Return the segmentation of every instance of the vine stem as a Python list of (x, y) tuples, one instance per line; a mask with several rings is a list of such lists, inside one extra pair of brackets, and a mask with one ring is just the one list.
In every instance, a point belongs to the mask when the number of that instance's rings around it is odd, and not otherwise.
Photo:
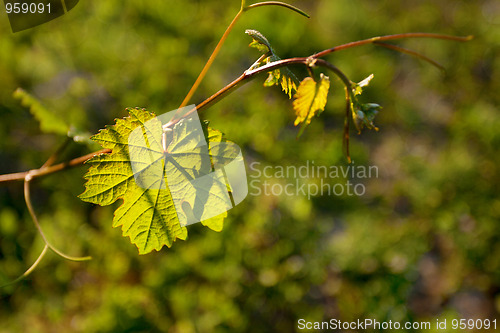
[(5, 182), (21, 180), (25, 180), (26, 176), (30, 173), (31, 178), (35, 178), (43, 176), (60, 171), (83, 164), (87, 160), (97, 155), (111, 153), (111, 149), (104, 149), (76, 158), (66, 162), (59, 163), (59, 164), (42, 167), (41, 168), (23, 172), (0, 175), (0, 183)]
[(322, 57), (334, 52), (354, 47), (370, 44), (377, 42), (382, 42), (386, 41), (399, 39), (420, 38), (426, 38), (439, 39), (446, 40), (459, 41), (463, 42), (472, 40), (473, 36), (470, 35), (465, 37), (431, 33), (404, 33), (398, 34), (373, 37), (368, 39), (357, 41), (352, 42), (344, 44), (316, 53), (313, 57), (318, 58)]
[(445, 69), (442, 65), (430, 58), (420, 53), (398, 46), (382, 42), (374, 42), (375, 45), (378, 45), (395, 51), (413, 56), (421, 59), (431, 64), (436, 67), (442, 71), (445, 71)]
[(349, 132), (350, 130), (350, 122), (351, 116), (350, 118), (351, 104), (351, 93), (350, 95), (349, 90), (346, 86), (345, 89), (345, 99), (346, 103), (345, 114), (344, 122), (343, 137), (343, 146), (345, 151), (345, 155), (347, 158), (349, 164), (351, 163), (350, 150), (349, 146), (350, 136)]
[(187, 105), (204, 78), (209, 69), (217, 56), (228, 36), (231, 31), (243, 13), (244, 11), (244, 0), (240, 9), (233, 19), (232, 21), (226, 29), (208, 60), (191, 88), (179, 107), (179, 109)]
[(326, 67), (333, 71), (341, 80), (345, 85), (349, 86), (351, 81), (336, 67), (332, 64), (322, 59), (315, 59), (311, 57), (295, 57), (297, 58), (292, 58), (276, 61), (252, 70), (247, 70), (239, 77), (201, 103), (197, 105), (195, 109), (187, 113), (186, 116), (195, 111), (196, 109), (200, 111), (210, 106), (237, 88), (242, 84), (247, 82), (259, 74), (283, 67), (300, 64), (310, 67), (321, 66)]
[[(50, 243), (46, 237), (42, 229), (35, 212), (31, 202), (30, 188), (29, 184), (32, 179), (32, 174), (28, 173), (25, 178), (24, 185), (24, 193), (26, 205), (34, 223), (42, 238), (47, 247), (60, 256), (68, 260), (75, 261), (84, 261), (92, 259), (90, 256), (84, 257), (76, 257), (68, 255), (59, 250)], [(40, 257), (44, 255), (45, 249), (40, 256)]]
[(300, 9), (296, 7), (286, 3), (278, 1), (267, 1), (253, 4), (246, 6), (246, 1), (242, 0), (241, 3), (240, 9), (226, 29), (212, 53), (193, 85), (179, 107), (179, 109), (187, 105), (209, 70), (220, 51), (228, 36), (244, 12), (256, 8), (266, 6), (280, 6), (289, 9), (309, 18), (309, 15)]
[[(27, 277), (36, 268), (43, 258), (49, 249), (50, 249), (60, 256), (68, 260), (75, 261), (84, 261), (92, 259), (90, 256), (84, 257), (78, 257), (70, 256), (64, 253), (56, 248), (49, 242), (40, 226), (38, 219), (31, 202), (30, 188), (29, 184), (32, 179), (32, 175), (28, 172), (25, 177), (24, 182), (24, 192), (25, 202), (31, 217), (43, 240), (45, 244), (42, 251), (35, 261), (24, 273), (14, 280), (4, 285), (0, 286), (2, 288), (16, 283)], [(47, 165), (50, 160), (43, 165)]]
[[(253, 78), (255, 75), (275, 69), (291, 65), (298, 64), (309, 65), (313, 63), (316, 65), (327, 66), (337, 74), (341, 74), (339, 78), (345, 83), (350, 82), (342, 73), (338, 68), (327, 62), (319, 58), (323, 57), (334, 52), (369, 44), (380, 44), (385, 41), (391, 40), (411, 38), (428, 38), (448, 40), (464, 42), (472, 40), (474, 36), (464, 36), (466, 37), (429, 33), (405, 33), (374, 37), (371, 38), (339, 45), (329, 49), (324, 50), (309, 57), (303, 57), (291, 58), (273, 62), (255, 69), (245, 71), (242, 75), (214, 94), (196, 106), (196, 110), (201, 110), (208, 107), (220, 99), (228, 94), (241, 85), (243, 81)], [(405, 53), (422, 58), (422, 56), (416, 53), (399, 47), (393, 47), (392, 49), (399, 52)], [(388, 47), (385, 44), (380, 46)]]
[[(335, 73), (343, 82), (346, 88), (349, 81), (338, 68), (320, 58), (334, 52), (364, 45), (369, 44), (375, 44), (390, 40), (410, 38), (430, 38), (465, 42), (473, 39), (473, 36), (462, 37), (429, 33), (405, 33), (403, 34), (398, 34), (376, 37), (344, 44), (325, 50), (308, 57), (300, 57), (292, 58), (276, 61), (254, 69), (250, 69), (246, 71), (233, 81), (199, 104), (182, 117), (186, 117), (196, 111), (200, 111), (207, 108), (227, 95), (243, 84), (249, 81), (259, 74), (283, 67), (300, 64), (305, 65), (309, 67), (317, 65), (327, 67)], [(29, 171), (10, 174), (0, 175), (0, 183), (5, 182), (19, 180), (24, 180), (29, 172), (33, 178), (42, 176), (56, 172), (75, 166), (82, 164), (87, 160), (92, 157), (99, 154), (106, 154), (112, 151), (108, 149), (103, 149), (66, 162)], [(394, 47), (393, 50), (418, 56), (414, 53), (404, 52), (402, 48)], [(169, 122), (168, 127), (175, 125), (181, 119), (177, 119)]]
[(245, 11), (250, 9), (259, 7), (272, 5), (284, 7), (292, 10), (308, 18), (310, 18), (310, 17), (307, 13), (296, 7), (286, 3), (278, 1), (267, 1), (265, 2), (255, 3), (244, 8)]
[[(179, 110), (187, 105), (209, 70), (220, 51), (228, 36), (244, 12), (256, 8), (266, 6), (279, 6), (287, 8), (309, 18), (309, 15), (300, 9), (296, 7), (286, 3), (278, 1), (267, 1), (253, 4), (246, 6), (246, 0), (241, 0), (241, 5), (239, 10), (223, 34), (205, 65), (193, 85), (188, 92), (171, 121), (167, 124), (163, 126), (164, 131), (161, 138), (163, 150), (166, 151), (167, 141), (167, 134), (165, 131), (183, 117), (177, 118), (179, 115)], [(195, 109), (188, 113), (191, 114)]]
[(47, 252), (49, 248), (47, 244), (46, 243), (42, 251), (35, 261), (24, 273), (14, 280), (5, 284), (0, 286), (0, 288), (2, 288), (15, 284), (25, 278), (30, 274), (31, 274), (41, 261)]

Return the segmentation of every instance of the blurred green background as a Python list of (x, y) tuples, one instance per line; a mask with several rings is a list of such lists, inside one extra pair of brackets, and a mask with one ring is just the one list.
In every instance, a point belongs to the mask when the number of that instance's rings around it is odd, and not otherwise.
[[(398, 43), (439, 60), (447, 70), (445, 74), (420, 60), (375, 46), (366, 46), (330, 55), (327, 59), (343, 70), (355, 82), (373, 73), (375, 77), (361, 99), (385, 106), (375, 122), (381, 130), (352, 135), (351, 154), (355, 165), (378, 166), (379, 177), (360, 181), (367, 187), (364, 196), (251, 196), (230, 212), (222, 233), (213, 232), (197, 224), (189, 227), (189, 239), (156, 253), (139, 257), (136, 248), (111, 227), (114, 207), (98, 207), (81, 202), (76, 196), (83, 192), (85, 166), (38, 179), (32, 186), (33, 203), (46, 233), (55, 245), (73, 255), (93, 255), (93, 261), (81, 263), (68, 262), (50, 252), (28, 279), (0, 290), (0, 332), (297, 332), (299, 318), (307, 321), (373, 319), (381, 321), (433, 321), (437, 319), (497, 318), (500, 311), (500, 116), (500, 6), (497, 0), (461, 0), (405, 1), (299, 0), (292, 2), (312, 15), (310, 20), (277, 6), (248, 11), (237, 25), (193, 100), (197, 104), (239, 75), (255, 61), (259, 52), (247, 47), (250, 41), (244, 29), (257, 29), (267, 36), (281, 57), (306, 56), (332, 46), (377, 35), (417, 31), (476, 36), (470, 43), (428, 40), (409, 40)], [(82, 1), (65, 16), (27, 31), (12, 34), (5, 11), (0, 10), (0, 174), (39, 168), (65, 138), (42, 132), (35, 118), (11, 96), (19, 86), (38, 98), (61, 119), (84, 132), (92, 133), (126, 115), (125, 107), (145, 107), (159, 114), (177, 108), (239, 6), (239, 1)], [(261, 166), (300, 166), (310, 162), (326, 166), (347, 166), (342, 150), (343, 88), (338, 80), (332, 80), (328, 106), (297, 141), (291, 102), (276, 88), (262, 88), (264, 74), (200, 115), (242, 148), (247, 163), (260, 162)], [(0, 284), (9, 282), (25, 271), (44, 247), (24, 204), (22, 183), (0, 184)], [(99, 147), (71, 143), (60, 161), (87, 154)], [(294, 69), (303, 78), (303, 68)]]

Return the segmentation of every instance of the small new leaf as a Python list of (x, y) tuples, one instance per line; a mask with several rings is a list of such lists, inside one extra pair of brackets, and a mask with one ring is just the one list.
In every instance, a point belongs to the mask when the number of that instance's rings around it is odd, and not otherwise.
[(259, 31), (250, 29), (246, 29), (245, 33), (252, 37), (252, 41), (249, 45), (249, 46), (257, 49), (263, 53), (265, 53), (270, 52), (274, 54), (274, 51), (267, 38), (260, 33)]
[[(297, 89), (298, 80), (294, 73), (284, 66), (283, 68), (274, 70), (269, 72), (269, 75), (263, 85), (267, 87), (276, 85), (280, 85), (285, 94), (291, 99), (294, 93)], [(257, 49), (264, 54), (269, 56), (263, 58), (257, 65), (257, 67), (281, 60), (281, 58), (277, 55), (266, 37), (256, 30), (247, 29), (245, 32), (253, 39), (249, 46)]]
[(375, 75), (371, 74), (363, 80), (357, 83), (351, 83), (353, 95), (355, 97), (351, 101), (351, 108), (353, 121), (359, 135), (365, 125), (368, 129), (374, 129), (378, 131), (378, 129), (373, 122), (375, 117), (379, 111), (382, 107), (380, 105), (372, 103), (361, 104), (358, 100), (358, 96), (362, 94), (363, 88), (369, 85), (374, 76)]
[[(153, 179), (167, 183), (166, 175), (163, 170), (164, 160), (161, 142), (162, 132), (162, 125), (155, 115), (144, 109), (128, 109), (130, 115), (125, 118), (116, 120), (116, 124), (105, 128), (91, 138), (103, 147), (113, 150), (111, 154), (97, 155), (86, 162), (91, 165), (85, 177), (87, 181), (85, 185), (86, 191), (79, 196), (84, 201), (101, 205), (109, 205), (122, 198), (123, 204), (114, 211), (113, 227), (122, 226), (123, 236), (128, 236), (131, 242), (137, 246), (140, 254), (145, 254), (155, 250), (160, 250), (164, 245), (171, 247), (176, 239), (186, 240), (187, 236), (187, 229), (181, 226), (172, 196), (169, 188), (156, 186), (152, 182), (149, 187), (139, 186), (136, 182), (130, 159), (129, 138), (134, 129), (141, 126), (144, 131), (147, 127), (149, 143), (146, 154), (152, 157), (152, 162), (145, 167), (142, 172), (151, 174), (159, 172), (159, 177), (155, 174)], [(224, 141), (221, 133), (208, 127), (205, 122), (204, 129), (206, 142), (219, 142)], [(227, 214), (223, 213), (201, 223), (214, 230), (220, 231), (222, 227), (222, 221)], [(178, 137), (175, 142), (189, 141), (189, 137)]]
[(360, 95), (362, 94), (363, 90), (363, 88), (369, 85), (374, 76), (373, 73), (366, 78), (358, 83), (353, 83), (353, 92), (355, 96)]
[(324, 111), (325, 106), (327, 101), (328, 93), (330, 86), (330, 78), (321, 73), (319, 82), (314, 81), (314, 79), (310, 77), (306, 77), (300, 84), (294, 97), (293, 106), (297, 117), (294, 124), (296, 126), (301, 123), (303, 124), (298, 136), (300, 136), (305, 128), (311, 121), (312, 117)]

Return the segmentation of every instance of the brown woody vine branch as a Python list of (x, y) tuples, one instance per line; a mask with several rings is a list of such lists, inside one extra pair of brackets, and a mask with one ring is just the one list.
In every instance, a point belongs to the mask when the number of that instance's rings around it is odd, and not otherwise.
[(35, 169), (28, 171), (8, 174), (0, 175), (0, 183), (2, 182), (17, 181), (22, 180), (24, 181), (27, 175), (30, 174), (31, 178), (35, 178), (43, 176), (60, 171), (83, 164), (86, 161), (94, 156), (101, 154), (106, 154), (112, 151), (109, 149), (103, 149), (98, 151), (64, 162), (54, 165), (42, 167), (38, 169)]
[[(292, 65), (304, 65), (310, 67), (322, 66), (327, 68), (335, 73), (347, 88), (351, 82), (339, 69), (332, 64), (320, 58), (337, 51), (369, 44), (381, 44), (386, 41), (399, 39), (418, 38), (428, 38), (457, 41), (463, 42), (469, 41), (474, 37), (470, 36), (463, 37), (429, 33), (405, 33), (375, 37), (344, 44), (328, 49), (307, 57), (299, 57), (280, 60), (254, 69), (250, 69), (246, 71), (233, 81), (199, 104), (195, 108), (184, 115), (183, 118), (188, 116), (197, 110), (200, 111), (209, 107), (220, 100), (239, 87), (262, 73), (268, 72), (275, 69)], [(74, 159), (69, 161), (28, 171), (10, 174), (0, 175), (0, 183), (12, 181), (24, 180), (29, 172), (34, 179), (43, 176), (83, 164), (87, 160), (96, 155), (111, 153), (110, 149), (103, 149)], [(415, 52), (391, 45), (391, 49), (401, 52), (416, 56), (420, 58), (425, 57)], [(179, 121), (181, 118), (170, 121), (165, 127), (170, 127)], [(381, 46), (387, 47), (387, 43)], [(424, 60), (428, 61), (426, 56)]]

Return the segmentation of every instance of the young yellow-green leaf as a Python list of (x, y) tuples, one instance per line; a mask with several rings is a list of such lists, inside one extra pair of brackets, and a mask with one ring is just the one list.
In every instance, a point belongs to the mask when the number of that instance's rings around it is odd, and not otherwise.
[(375, 117), (379, 111), (382, 107), (380, 105), (372, 103), (366, 103), (364, 104), (360, 103), (357, 96), (361, 95), (363, 91), (363, 88), (369, 85), (374, 76), (375, 75), (371, 74), (363, 80), (357, 83), (351, 83), (351, 86), (354, 97), (350, 102), (350, 107), (354, 124), (359, 134), (365, 125), (369, 129), (374, 129), (378, 131), (378, 129), (373, 122)]
[(264, 87), (268, 87), (276, 85), (280, 85), (284, 93), (291, 99), (293, 95), (293, 93), (297, 91), (297, 84), (298, 80), (294, 74), (286, 67), (281, 69), (276, 69), (268, 73), (268, 77), (264, 83)]
[(246, 29), (245, 33), (252, 37), (252, 41), (249, 45), (249, 46), (257, 49), (263, 53), (265, 53), (269, 52), (273, 54), (275, 53), (267, 38), (260, 33), (259, 31), (251, 29)]
[(353, 89), (352, 87), (355, 96), (360, 95), (362, 94), (363, 90), (363, 88), (369, 85), (374, 76), (373, 73), (366, 78), (358, 83), (353, 83)]
[[(129, 144), (133, 145), (134, 141), (129, 142), (130, 135), (138, 126), (142, 127), (142, 132), (147, 132), (148, 147), (139, 147), (150, 160), (141, 171), (147, 178), (167, 183), (164, 157), (161, 140), (162, 136), (162, 125), (155, 115), (144, 109), (128, 109), (130, 116), (117, 120), (115, 125), (109, 126), (91, 138), (104, 147), (112, 150), (112, 154), (104, 154), (96, 156), (87, 161), (91, 166), (86, 176), (86, 191), (80, 195), (81, 200), (101, 205), (110, 205), (119, 199), (123, 199), (123, 204), (114, 212), (113, 227), (121, 226), (123, 235), (129, 237), (132, 243), (137, 246), (140, 254), (145, 254), (155, 250), (160, 250), (164, 245), (171, 247), (173, 242), (178, 238), (183, 240), (187, 239), (187, 229), (180, 224), (178, 214), (169, 187), (148, 182), (146, 186), (137, 184), (131, 162)], [(224, 141), (221, 133), (203, 124), (206, 142), (219, 142)], [(222, 229), (222, 222), (227, 212), (201, 223), (218, 232)], [(189, 133), (185, 133), (173, 139), (169, 147), (173, 145), (182, 145), (190, 140)], [(187, 171), (196, 174), (198, 165), (193, 165), (193, 169)], [(175, 126), (183, 126), (182, 121)], [(190, 158), (181, 156), (179, 160)], [(183, 168), (179, 173), (186, 172)], [(170, 163), (168, 167), (173, 168)]]
[[(280, 85), (284, 93), (291, 99), (294, 93), (297, 89), (298, 80), (294, 73), (286, 67), (273, 70), (268, 73), (269, 75), (263, 85), (267, 87), (276, 85)], [(281, 60), (281, 58), (277, 55), (266, 37), (262, 35), (259, 31), (249, 29), (245, 31), (252, 39), (252, 41), (249, 46), (257, 49), (263, 53), (269, 55), (260, 61), (257, 65), (260, 66)]]
[(19, 87), (13, 94), (14, 98), (20, 100), (22, 105), (29, 108), (31, 113), (39, 122), (41, 131), (45, 133), (51, 133), (63, 135), (67, 135), (69, 130), (69, 126), (59, 117), (51, 111), (44, 107), (39, 100), (34, 97)]
[(310, 77), (306, 77), (300, 84), (297, 92), (294, 97), (293, 106), (297, 117), (294, 124), (296, 126), (301, 123), (303, 124), (298, 136), (311, 121), (312, 117), (324, 110), (327, 101), (327, 97), (330, 85), (329, 77), (321, 73), (319, 82), (314, 81), (314, 79)]

